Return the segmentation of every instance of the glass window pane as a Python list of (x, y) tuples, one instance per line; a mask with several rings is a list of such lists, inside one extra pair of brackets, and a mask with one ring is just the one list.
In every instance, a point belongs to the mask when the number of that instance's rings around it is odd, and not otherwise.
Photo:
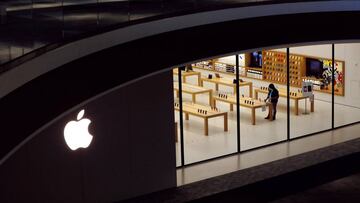
[(34, 27), (33, 28), (32, 16), (32, 0), (15, 0), (13, 1), (0, 2), (0, 12), (2, 13), (0, 16), (0, 23), (4, 25), (2, 25), (0, 31), (1, 44), (0, 45), (0, 64), (4, 63), (21, 56), (24, 54), (24, 48), (32, 48)]
[(174, 99), (174, 109), (175, 124), (174, 122), (175, 135), (176, 155), (176, 167), (181, 166), (181, 143), (180, 120), (180, 115), (179, 106), (180, 102), (179, 97), (179, 84), (180, 86), (178, 79), (178, 68), (173, 68), (172, 73), (173, 71), (173, 79)]
[(19, 23), (21, 24), (26, 22), (23, 20), (28, 20), (32, 18), (32, 1), (30, 0), (16, 0), (12, 1), (6, 2), (5, 7), (6, 5), (7, 17), (6, 22), (10, 24)]
[[(243, 151), (270, 144), (285, 140), (287, 139), (287, 99), (286, 89), (287, 85), (286, 58), (286, 49), (280, 49), (276, 50), (262, 50), (244, 54), (244, 61), (241, 80), (244, 85), (240, 90), (240, 126), (241, 150)], [(251, 83), (252, 89), (245, 86), (246, 83)]]
[(345, 44), (335, 44), (335, 89), (334, 102), (335, 100), (334, 109), (334, 126), (337, 127), (344, 125), (349, 124), (360, 121), (360, 66), (360, 43), (347, 43)]
[(129, 9), (130, 7), (130, 20), (135, 20), (144, 18), (158, 15), (163, 13), (163, 2), (160, 0), (130, 0)]
[(97, 0), (64, 0), (63, 3), (64, 7), (63, 8), (64, 17), (63, 15), (64, 36), (67, 37), (73, 36), (78, 34), (83, 33), (97, 29), (99, 22), (99, 14), (98, 9)]
[(218, 59), (203, 61), (184, 67), (182, 83), (183, 93), (184, 117), (184, 131), (185, 163), (188, 164), (222, 156), (237, 152), (237, 125), (236, 98), (234, 92), (236, 92), (236, 84), (234, 84), (235, 74), (235, 59), (233, 55), (233, 60), (225, 61)]
[(291, 138), (298, 137), (325, 130), (331, 129), (332, 125), (332, 73), (331, 69), (332, 59), (332, 44), (326, 44), (324, 45), (315, 45), (290, 48), (290, 77), (291, 82), (290, 103), (291, 109), (290, 118), (290, 134)]
[(120, 23), (125, 22), (129, 20), (129, 1), (118, 1), (114, 2), (113, 0), (101, 0), (98, 2), (102, 4), (99, 7), (99, 22), (100, 26), (106, 26)]

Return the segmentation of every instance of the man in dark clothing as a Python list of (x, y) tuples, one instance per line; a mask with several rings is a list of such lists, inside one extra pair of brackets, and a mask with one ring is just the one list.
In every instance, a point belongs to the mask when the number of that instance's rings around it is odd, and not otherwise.
[[(276, 118), (277, 106), (279, 96), (279, 92), (278, 91), (275, 87), (274, 84), (269, 84), (268, 88), (268, 92), (269, 90), (266, 100), (265, 98), (265, 102), (270, 102), (272, 106), (272, 112), (273, 120), (277, 119)], [(264, 119), (269, 119), (270, 115), (270, 110), (269, 108), (269, 113), (267, 117)]]

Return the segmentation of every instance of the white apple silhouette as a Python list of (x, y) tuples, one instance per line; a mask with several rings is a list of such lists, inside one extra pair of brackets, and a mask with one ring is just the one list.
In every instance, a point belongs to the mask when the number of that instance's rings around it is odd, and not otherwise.
[(67, 123), (64, 129), (64, 137), (66, 142), (68, 146), (71, 150), (75, 150), (79, 148), (87, 148), (90, 144), (93, 138), (93, 137), (88, 131), (88, 127), (91, 122), (89, 119), (83, 118), (85, 112), (86, 111), (82, 110), (78, 113), (77, 117), (77, 121), (71, 121)]

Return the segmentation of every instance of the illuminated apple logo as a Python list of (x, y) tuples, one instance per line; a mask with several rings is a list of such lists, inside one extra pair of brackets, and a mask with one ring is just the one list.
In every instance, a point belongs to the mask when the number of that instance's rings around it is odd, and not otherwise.
[(75, 150), (79, 148), (87, 148), (90, 144), (92, 140), (93, 136), (88, 132), (88, 127), (91, 122), (89, 119), (83, 118), (85, 112), (86, 111), (82, 110), (78, 113), (77, 117), (77, 121), (71, 121), (67, 123), (64, 129), (64, 137), (67, 144), (71, 150)]

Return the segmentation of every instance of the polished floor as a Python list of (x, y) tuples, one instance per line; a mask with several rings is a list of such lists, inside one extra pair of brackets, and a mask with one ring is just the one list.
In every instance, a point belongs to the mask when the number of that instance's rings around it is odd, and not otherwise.
[(360, 124), (353, 125), (322, 133), (294, 140), (288, 142), (284, 142), (274, 145), (249, 151), (210, 161), (188, 166), (177, 170), (177, 183), (179, 186), (195, 182), (213, 177), (248, 168), (267, 163), (300, 154), (318, 149), (340, 143), (359, 138)]
[[(229, 131), (224, 133), (223, 126), (223, 118), (215, 118), (209, 120), (209, 136), (205, 136), (203, 132), (203, 119), (191, 115), (189, 120), (184, 120), (184, 155), (185, 163), (188, 164), (237, 152), (236, 111), (229, 111), (229, 105), (225, 103), (219, 103), (218, 107), (222, 111), (227, 111), (229, 114)], [(259, 108), (256, 113), (256, 125), (251, 125), (251, 115), (249, 109), (240, 107), (240, 143), (241, 151), (252, 149), (262, 146), (286, 140), (287, 138), (287, 123), (286, 98), (280, 98), (277, 117), (276, 121), (269, 121), (263, 118), (268, 114)], [(290, 137), (294, 138), (313, 133), (330, 129), (331, 127), (331, 103), (327, 101), (315, 99), (315, 112), (307, 114), (303, 114), (305, 111), (305, 104), (302, 100), (299, 105), (299, 115), (294, 115), (294, 105), (291, 100), (290, 128)], [(288, 144), (280, 144), (275, 151), (271, 150), (265, 154), (259, 153), (256, 160), (251, 160), (246, 164), (253, 165), (250, 163), (259, 164), (266, 160), (271, 156), (269, 161), (276, 159), (276, 157), (299, 151), (301, 153), (307, 150), (330, 145), (337, 141), (337, 139), (341, 139), (340, 134), (335, 136), (328, 136), (333, 132), (326, 132), (326, 137), (322, 134), (301, 139), (292, 142), (305, 142), (306, 146), (290, 144), (294, 147), (287, 149)], [(344, 105), (335, 104), (335, 123), (335, 127), (342, 125), (360, 121), (360, 109)], [(208, 96), (205, 94), (197, 96), (197, 103), (208, 104)], [(177, 165), (180, 166), (180, 142), (176, 143)], [(266, 85), (269, 85), (253, 80), (254, 88)], [(230, 92), (232, 90), (223, 86), (219, 86), (219, 91), (224, 92)], [(247, 87), (240, 87), (241, 94), (247, 95), (248, 91)], [(191, 102), (191, 95), (183, 94), (184, 101)], [(188, 77), (188, 83), (196, 84), (196, 78)], [(214, 88), (213, 84), (204, 83), (204, 87)], [(175, 120), (179, 122), (179, 112), (175, 112)], [(307, 106), (307, 113), (309, 110), (309, 103)], [(267, 147), (259, 151), (263, 150), (267, 151)], [(340, 129), (335, 133), (345, 129)], [(308, 144), (306, 140), (311, 140)], [(267, 95), (261, 95), (262, 98)], [(345, 138), (349, 135), (344, 135)]]

